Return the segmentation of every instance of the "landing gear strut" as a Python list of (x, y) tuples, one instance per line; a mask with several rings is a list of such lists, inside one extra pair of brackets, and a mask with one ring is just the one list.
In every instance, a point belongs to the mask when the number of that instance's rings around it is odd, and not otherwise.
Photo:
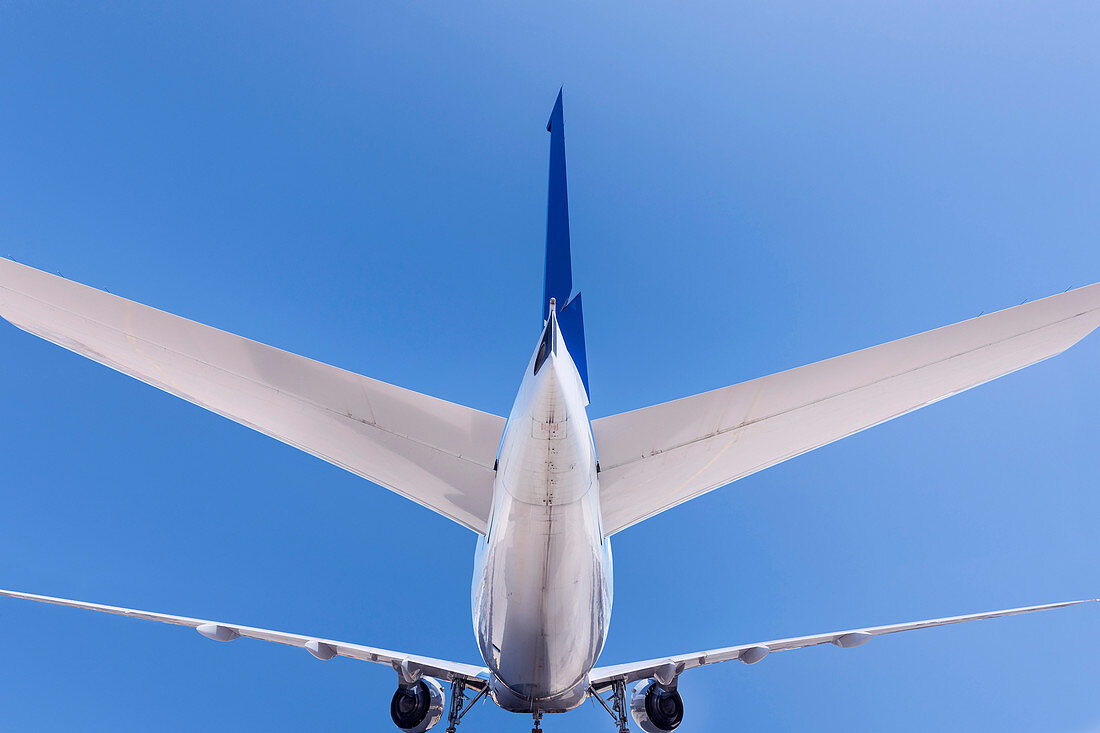
[(611, 690), (610, 705), (595, 688), (590, 688), (589, 693), (611, 716), (618, 726), (618, 733), (629, 733), (629, 729), (627, 713), (628, 709), (626, 698), (626, 686), (624, 680), (617, 680), (611, 683)]
[(473, 705), (486, 695), (489, 689), (486, 683), (475, 696), (471, 698), (466, 697), (467, 680), (456, 676), (451, 683), (450, 705), (447, 718), (448, 726), (445, 733), (456, 733), (456, 728), (463, 717), (472, 709)]
[(533, 726), (530, 733), (541, 733), (541, 727), (540, 727), (542, 716), (543, 715), (542, 711), (536, 711), (532, 713), (533, 719)]

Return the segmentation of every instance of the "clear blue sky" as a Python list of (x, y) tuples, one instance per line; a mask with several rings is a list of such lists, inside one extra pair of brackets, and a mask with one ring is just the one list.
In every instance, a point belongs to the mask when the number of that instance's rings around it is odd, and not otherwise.
[[(179, 3), (7, 3), (0, 10), (0, 254), (161, 308), (409, 388), (505, 415), (539, 329), (549, 109), (564, 82), (575, 280), (584, 293), (594, 417), (764, 375), (1100, 280), (1100, 10), (1092, 3), (844, 3), (842, 8), (782, 2), (735, 9), (727, 3)], [(311, 457), (0, 324), (0, 587), (233, 621), (476, 662), (468, 599), (473, 536), (459, 526)], [(1099, 595), (1100, 339), (1095, 335), (1061, 357), (746, 479), (615, 536), (617, 600), (604, 663), (850, 627)], [(1099, 731), (1100, 608), (1089, 607), (884, 638), (850, 653), (828, 647), (775, 655), (757, 666), (721, 665), (684, 676), (685, 730)], [(218, 646), (182, 629), (3, 599), (0, 603), (0, 728), (7, 730), (387, 730), (393, 672), (253, 641)], [(530, 721), (485, 705), (464, 721), (462, 731), (525, 731)], [(589, 706), (545, 722), (546, 731), (611, 731), (606, 714)]]

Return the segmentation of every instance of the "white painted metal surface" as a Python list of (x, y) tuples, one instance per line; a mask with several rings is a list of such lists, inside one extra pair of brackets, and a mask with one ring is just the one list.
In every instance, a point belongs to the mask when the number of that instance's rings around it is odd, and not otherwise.
[(1082, 600), (1033, 606), (859, 629), (740, 645), (594, 669), (591, 674), (592, 684), (599, 686), (618, 679), (627, 683), (652, 677), (662, 668), (671, 666), (677, 675), (688, 669), (737, 659), (751, 665), (760, 661), (771, 652), (790, 650), (831, 643), (841, 648), (851, 648), (862, 645), (874, 637), (888, 634), (1022, 614), (1039, 611), (1063, 608), (1096, 601), (1100, 599)]
[(541, 364), (539, 349), (532, 355), (505, 431), (488, 534), (479, 541), (472, 587), (474, 625), (481, 654), (494, 676), (491, 689), (498, 704), (513, 711), (564, 711), (581, 704), (588, 691), (587, 675), (601, 652), (609, 625), (612, 600), (610, 540), (602, 538), (595, 454), (587, 415), (585, 390), (563, 339), (558, 336), (553, 307), (546, 332), (550, 346)]
[(356, 644), (229, 623), (152, 612), (0, 589), (0, 596), (4, 596), (81, 609), (98, 611), (133, 618), (206, 630), (221, 637), (207, 636), (216, 640), (231, 641), (234, 637), (216, 632), (215, 627), (233, 631), (241, 638), (257, 639), (305, 649), (313, 653), (307, 646), (313, 642), (321, 643), (334, 650), (338, 656), (384, 664), (389, 666), (412, 665), (424, 674), (448, 680), (456, 676), (475, 677), (486, 672), (483, 667), (440, 660)]
[[(587, 395), (573, 360), (558, 333), (554, 306), (507, 420), (388, 385), (232, 335), (0, 259), (0, 315), (24, 329), (365, 476), (480, 532), (471, 593), (474, 628), (485, 667), (309, 636), (10, 591), (0, 595), (192, 627), (214, 640), (253, 638), (303, 648), (321, 660), (341, 656), (393, 666), (404, 684), (428, 676), (483, 688), (506, 710), (559, 712), (578, 706), (593, 689), (650, 678), (671, 687), (685, 669), (735, 659), (755, 664), (772, 652), (828, 643), (848, 649), (883, 634), (1070, 606), (1078, 601), (756, 643), (594, 669), (609, 628), (612, 599), (610, 533), (748, 473), (1058, 353), (1100, 325), (1100, 284), (916, 336), (732, 387), (588, 423)], [(596, 448), (605, 470), (597, 472)]]
[(788, 459), (1063, 352), (1100, 325), (1100, 284), (1096, 284), (874, 347), (717, 390), (592, 421), (601, 467), (601, 501), (606, 534), (611, 534), (690, 499)]
[(504, 426), (502, 418), (397, 387), (191, 321), (0, 257), (0, 315), (18, 327), (360, 475), (479, 532), (483, 532), (491, 501), (494, 461)]

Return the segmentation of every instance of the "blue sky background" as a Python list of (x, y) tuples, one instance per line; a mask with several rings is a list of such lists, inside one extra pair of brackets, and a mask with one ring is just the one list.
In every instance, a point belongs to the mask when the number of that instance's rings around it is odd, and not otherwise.
[[(575, 281), (584, 292), (594, 417), (714, 388), (854, 350), (1100, 280), (1099, 10), (1094, 3), (771, 3), (739, 8), (727, 3), (180, 3), (6, 3), (0, 6), (0, 254), (237, 333), (452, 401), (505, 415), (539, 330), (549, 109), (564, 82)], [(468, 596), (474, 538), (463, 528), (331, 466), (0, 323), (0, 586), (314, 634), (475, 662)], [(617, 602), (604, 663), (771, 638), (1099, 595), (1100, 338), (1094, 336), (1061, 357), (746, 479), (615, 536)], [(686, 730), (1099, 731), (1100, 608), (1090, 607), (884, 638), (850, 653), (823, 647), (696, 671), (682, 678)], [(253, 641), (217, 646), (181, 629), (4, 599), (0, 604), (0, 728), (7, 730), (387, 730), (393, 672)], [(526, 731), (530, 721), (486, 705), (469, 716), (462, 731)], [(545, 730), (611, 731), (606, 714), (590, 706), (546, 721)]]

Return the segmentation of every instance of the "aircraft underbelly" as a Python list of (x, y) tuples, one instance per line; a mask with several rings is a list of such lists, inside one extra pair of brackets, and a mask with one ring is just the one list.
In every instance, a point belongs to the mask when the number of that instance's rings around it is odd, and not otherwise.
[(602, 537), (594, 453), (587, 417), (575, 393), (561, 387), (551, 367), (533, 382), (511, 419), (502, 447), (489, 534), (479, 544), (472, 599), (477, 638), (484, 660), (494, 676), (494, 699), (509, 710), (567, 710), (581, 703), (587, 690), (587, 676), (601, 652), (610, 620), (611, 598), (610, 542)]
[(587, 502), (580, 502), (543, 509), (514, 501), (509, 509), (518, 532), (490, 552), (486, 568), (489, 589), (479, 619), (478, 638), (485, 661), (496, 677), (523, 701), (551, 700), (565, 695), (583, 683), (601, 652), (607, 626), (610, 598), (605, 588), (602, 557), (583, 529)]

